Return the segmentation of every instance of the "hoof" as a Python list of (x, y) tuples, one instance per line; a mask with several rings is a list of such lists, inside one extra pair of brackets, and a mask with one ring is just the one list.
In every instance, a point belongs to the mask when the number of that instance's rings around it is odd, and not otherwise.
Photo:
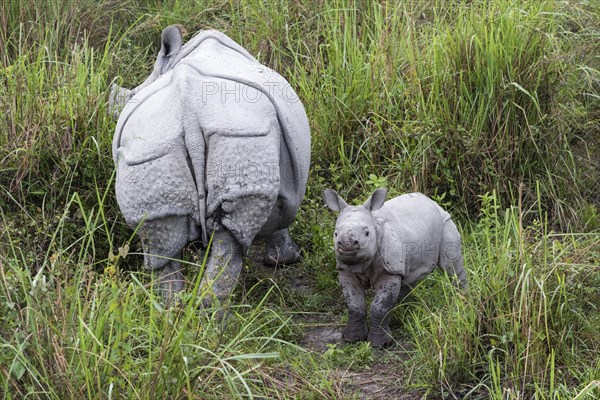
[(277, 232), (266, 240), (265, 247), (264, 264), (268, 266), (283, 265), (297, 263), (300, 259), (300, 249), (298, 245), (292, 241), (286, 229)]
[(368, 336), (368, 341), (370, 342), (372, 347), (377, 348), (384, 348), (388, 347), (393, 343), (393, 339), (387, 332), (383, 331), (383, 332), (374, 334), (371, 332)]
[(344, 341), (352, 343), (354, 342), (365, 341), (367, 338), (367, 331), (366, 327), (358, 328), (349, 328), (347, 325), (342, 332), (342, 337)]
[(275, 249), (270, 248), (266, 252), (264, 256), (264, 264), (268, 266), (284, 265), (297, 263), (300, 259), (300, 250), (298, 246), (293, 242), (292, 245), (284, 248), (283, 247), (279, 247)]

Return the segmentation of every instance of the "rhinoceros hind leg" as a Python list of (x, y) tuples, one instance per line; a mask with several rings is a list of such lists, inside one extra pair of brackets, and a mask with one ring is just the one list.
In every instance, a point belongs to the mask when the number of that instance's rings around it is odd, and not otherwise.
[(200, 286), (201, 291), (206, 296), (203, 302), (205, 306), (209, 306), (214, 299), (221, 301), (226, 300), (233, 291), (242, 268), (242, 247), (227, 230), (219, 230), (214, 232), (210, 248), (210, 254)]
[(177, 259), (181, 258), (182, 250), (189, 241), (197, 237), (197, 231), (190, 232), (190, 224), (187, 216), (171, 216), (144, 222), (143, 226), (139, 229), (138, 234), (141, 239), (144, 252), (144, 265), (147, 270), (153, 271), (161, 268), (170, 262), (170, 259)]
[(138, 232), (141, 238), (144, 252), (144, 259), (145, 269), (152, 271), (155, 276), (156, 290), (160, 292), (167, 307), (171, 302), (184, 288), (183, 268), (177, 260), (181, 259), (182, 251), (188, 240), (194, 239), (197, 234), (195, 227), (190, 228), (189, 218), (185, 216), (170, 216), (145, 222)]
[(162, 295), (165, 306), (170, 306), (175, 304), (178, 296), (184, 289), (185, 283), (183, 273), (183, 268), (178, 261), (171, 260), (161, 268), (154, 270), (156, 290)]
[(298, 262), (300, 258), (300, 248), (291, 238), (287, 228), (277, 231), (265, 240), (265, 248), (264, 263), (269, 266), (274, 266), (280, 264), (292, 264)]

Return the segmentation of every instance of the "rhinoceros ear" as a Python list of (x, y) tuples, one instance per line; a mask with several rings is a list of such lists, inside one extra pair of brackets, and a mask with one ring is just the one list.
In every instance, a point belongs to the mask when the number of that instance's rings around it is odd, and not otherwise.
[(331, 210), (339, 212), (348, 206), (347, 202), (340, 197), (334, 190), (330, 189), (324, 189), (324, 202)]
[(160, 74), (164, 73), (169, 61), (174, 58), (182, 47), (182, 32), (180, 27), (176, 25), (171, 25), (163, 30), (161, 37), (161, 49), (158, 55), (155, 65), (155, 70)]
[(364, 203), (364, 207), (371, 211), (375, 211), (382, 207), (385, 201), (387, 194), (387, 189), (383, 188), (378, 188), (380, 189), (375, 190), (368, 200)]
[(178, 53), (182, 46), (182, 33), (181, 28), (177, 25), (171, 25), (163, 30), (161, 37), (161, 49), (164, 53), (165, 57), (170, 57)]

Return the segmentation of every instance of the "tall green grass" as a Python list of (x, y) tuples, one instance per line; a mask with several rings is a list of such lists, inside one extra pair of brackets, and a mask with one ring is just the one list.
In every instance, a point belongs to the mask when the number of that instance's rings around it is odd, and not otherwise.
[[(7, 398), (147, 398), (151, 397), (208, 398), (268, 397), (273, 398), (340, 398), (343, 389), (332, 380), (336, 368), (364, 369), (385, 355), (366, 346), (330, 349), (321, 355), (309, 353), (293, 343), (301, 337), (303, 328), (291, 320), (304, 303), (292, 300), (271, 281), (256, 283), (223, 320), (218, 313), (201, 311), (202, 294), (198, 292), (201, 263), (187, 262), (190, 284), (179, 308), (165, 310), (151, 290), (151, 278), (124, 268), (130, 255), (128, 242), (118, 242), (104, 210), (107, 193), (97, 192), (97, 207), (87, 210), (77, 194), (72, 195), (53, 229), (45, 252), (30, 260), (30, 249), (20, 246), (18, 227), (11, 226), (10, 217), (2, 213), (0, 220), (6, 228), (0, 267), (0, 392)], [(405, 390), (420, 390), (421, 395), (503, 399), (540, 398), (591, 398), (599, 393), (594, 383), (600, 379), (598, 327), (600, 234), (558, 234), (549, 230), (547, 220), (524, 226), (522, 208), (500, 209), (495, 195), (482, 196), (482, 213), (477, 224), (463, 226), (465, 258), (471, 287), (464, 293), (457, 290), (441, 273), (425, 280), (395, 312), (394, 336), (407, 345), (410, 361), (400, 361), (411, 373)], [(115, 254), (96, 254), (98, 236), (116, 248)], [(86, 235), (72, 239), (73, 219), (85, 228)], [(330, 245), (316, 243), (319, 252)], [(386, 362), (397, 362), (391, 352)]]
[[(366, 181), (371, 174), (384, 177), (399, 191), (414, 189), (437, 195), (445, 194), (458, 208), (476, 215), (477, 195), (494, 190), (505, 204), (514, 203), (520, 186), (526, 201), (535, 201), (537, 181), (541, 183), (542, 200), (560, 227), (577, 220), (577, 212), (595, 203), (593, 187), (596, 160), (589, 151), (598, 122), (600, 65), (596, 49), (590, 44), (597, 35), (598, 7), (548, 1), (515, 1), (452, 3), (441, 1), (403, 2), (237, 2), (208, 1), (198, 4), (174, 1), (141, 3), (132, 0), (119, 6), (111, 2), (2, 3), (3, 29), (3, 97), (16, 100), (8, 102), (1, 142), (10, 150), (3, 158), (15, 179), (6, 174), (2, 184), (15, 186), (30, 170), (39, 176), (38, 162), (49, 158), (45, 176), (55, 172), (54, 158), (63, 157), (70, 141), (78, 135), (108, 141), (110, 129), (105, 117), (92, 118), (103, 112), (107, 83), (120, 74), (131, 87), (148, 75), (161, 28), (171, 23), (181, 23), (192, 33), (199, 29), (214, 28), (223, 30), (289, 79), (304, 101), (312, 123), (314, 168), (331, 182), (330, 166), (335, 169), (343, 186)], [(41, 158), (35, 150), (22, 161), (21, 148), (30, 149), (33, 142), (51, 153)], [(42, 131), (48, 129), (42, 140), (31, 131)], [(71, 92), (62, 93), (68, 84)]]
[[(600, 249), (600, 234), (559, 234), (549, 231), (547, 221), (539, 221), (527, 227), (523, 226), (523, 212), (516, 207), (504, 210), (498, 208), (496, 196), (483, 196), (482, 217), (477, 224), (469, 228), (465, 240), (465, 262), (468, 268), (471, 288), (465, 294), (455, 291), (447, 280), (432, 279), (436, 283), (426, 282), (415, 291), (412, 305), (405, 309), (405, 326), (415, 345), (415, 357), (426, 382), (436, 381), (441, 392), (475, 395), (483, 393), (494, 399), (545, 398), (569, 398), (600, 378), (600, 370), (597, 360), (600, 344), (597, 332), (599, 292), (595, 289), (600, 279), (597, 259)], [(480, 382), (472, 386), (468, 382)]]
[[(215, 310), (202, 310), (199, 266), (187, 262), (190, 273), (196, 273), (179, 308), (165, 309), (152, 291), (152, 279), (122, 269), (124, 259), (130, 256), (127, 243), (119, 247), (116, 255), (97, 254), (94, 239), (98, 230), (110, 242), (113, 235), (103, 212), (105, 196), (100, 192), (97, 207), (87, 211), (76, 193), (72, 196), (54, 230), (46, 253), (32, 264), (28, 259), (28, 251), (18, 246), (19, 231), (9, 228), (5, 234), (9, 244), (0, 260), (0, 392), (5, 399), (36, 398), (62, 399), (95, 398), (222, 398), (259, 397), (279, 398), (296, 395), (323, 398), (335, 398), (335, 386), (309, 353), (289, 340), (297, 336), (297, 327), (291, 323), (291, 316), (278, 307), (278, 288), (270, 282), (256, 284), (268, 287), (256, 303), (231, 307), (225, 316)], [(69, 221), (73, 212), (85, 227), (86, 235), (71, 241)], [(8, 228), (8, 217), (2, 213), (0, 221)]]
[[(450, 6), (443, 2), (419, 2), (349, 7), (337, 5), (323, 14), (324, 35), (319, 56), (307, 72), (311, 78), (309, 104), (315, 104), (315, 145), (319, 162), (325, 165), (334, 160), (339, 172), (352, 180), (364, 180), (372, 172), (385, 176), (396, 187), (448, 195), (467, 209), (474, 210), (478, 194), (495, 189), (506, 202), (515, 201), (519, 184), (524, 183), (527, 200), (535, 200), (536, 181), (543, 181), (543, 199), (558, 221), (569, 221), (580, 200), (581, 173), (570, 148), (582, 116), (582, 105), (589, 103), (583, 92), (593, 89), (581, 80), (581, 72), (564, 52), (569, 40), (578, 40), (577, 35), (569, 35), (560, 24), (568, 20), (556, 2), (509, 2), (478, 2)], [(597, 86), (598, 70), (594, 69), (591, 76)], [(574, 106), (572, 110), (563, 106), (565, 102)]]

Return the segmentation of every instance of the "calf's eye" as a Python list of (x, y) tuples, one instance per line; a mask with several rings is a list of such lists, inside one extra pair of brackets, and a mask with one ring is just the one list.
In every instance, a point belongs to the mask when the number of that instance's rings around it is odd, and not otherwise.
[(368, 230), (365, 232), (365, 236), (367, 236), (368, 237), (370, 232)]

